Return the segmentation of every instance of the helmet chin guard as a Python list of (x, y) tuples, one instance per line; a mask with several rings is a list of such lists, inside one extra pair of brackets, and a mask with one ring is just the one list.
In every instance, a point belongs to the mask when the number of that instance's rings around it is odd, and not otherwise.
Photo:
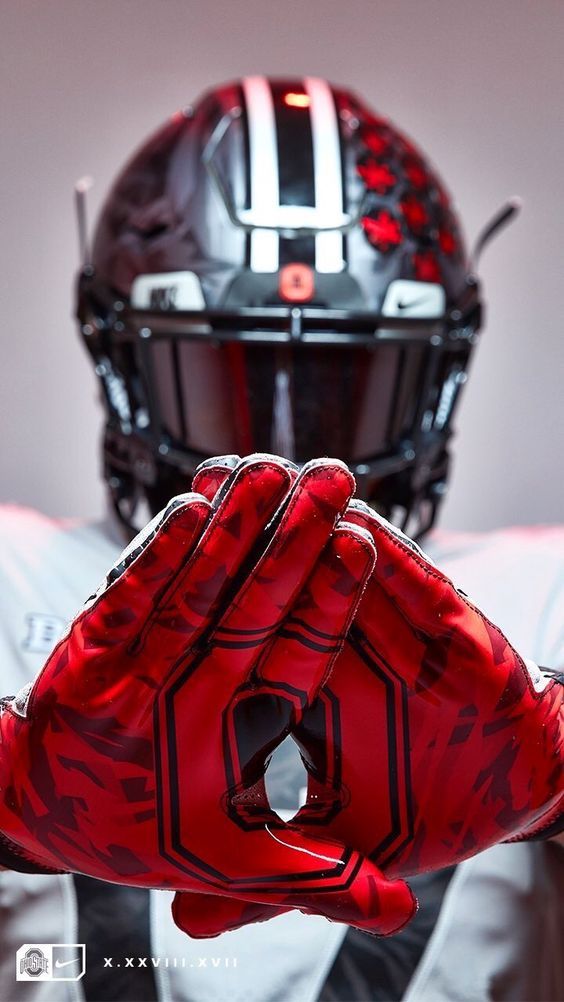
[(346, 461), (357, 479), (358, 494), (417, 537), (431, 526), (446, 490), (453, 419), (481, 323), (480, 287), (469, 267), (451, 200), (427, 159), (395, 127), (366, 108), (356, 96), (316, 78), (280, 80), (253, 77), (211, 90), (192, 109), (176, 115), (140, 148), (118, 178), (102, 210), (90, 256), (79, 276), (77, 313), (82, 334), (100, 380), (105, 408), (104, 473), (115, 509), (128, 528), (133, 528), (141, 505), (158, 511), (172, 494), (185, 490), (197, 464), (218, 453), (276, 452), (299, 464), (328, 453)]

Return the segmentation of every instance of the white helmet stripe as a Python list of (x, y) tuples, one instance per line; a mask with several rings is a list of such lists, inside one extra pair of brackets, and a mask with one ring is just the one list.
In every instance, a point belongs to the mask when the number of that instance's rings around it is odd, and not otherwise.
[[(279, 202), (279, 184), (278, 159), (274, 109), (272, 94), (268, 81), (262, 75), (243, 78), (242, 84), (247, 112), (249, 138), (251, 210), (250, 215), (263, 219), (275, 218)], [(274, 230), (254, 229), (251, 234), (250, 267), (254, 272), (276, 272), (279, 265), (279, 236)]]
[[(308, 77), (304, 79), (305, 90), (309, 96), (313, 146), (316, 208), (319, 226), (331, 226), (331, 221), (343, 215), (343, 182), (339, 132), (336, 110), (331, 88), (324, 79)], [(321, 272), (330, 273), (341, 271), (344, 267), (343, 254), (343, 238), (340, 232), (330, 231), (316, 234), (316, 269)]]
[[(264, 76), (246, 77), (242, 83), (248, 119), (251, 206), (249, 210), (240, 214), (248, 220), (268, 221), (270, 226), (309, 226), (321, 229), (341, 224), (345, 217), (343, 210), (343, 183), (339, 131), (336, 109), (330, 86), (323, 79), (308, 77), (303, 80), (304, 89), (310, 99), (309, 113), (312, 137), (315, 199), (315, 208), (279, 205), (279, 169), (275, 109), (270, 84)], [(250, 267), (254, 272), (271, 273), (277, 271), (279, 266), (279, 237), (277, 232), (259, 227), (252, 229), (250, 241)], [(322, 273), (334, 273), (343, 270), (343, 235), (337, 231), (328, 229), (315, 235), (315, 268)]]

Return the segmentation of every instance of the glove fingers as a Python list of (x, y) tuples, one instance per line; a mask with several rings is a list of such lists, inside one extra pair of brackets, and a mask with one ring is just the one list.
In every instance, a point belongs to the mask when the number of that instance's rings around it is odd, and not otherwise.
[(354, 489), (354, 480), (344, 465), (336, 461), (322, 460), (305, 466), (295, 483), (285, 506), (278, 515), (273, 537), (214, 634), (214, 643), (218, 650), (224, 650), (223, 665), (231, 678), (238, 676), (243, 680), (280, 625), (305, 584), (329, 538), (337, 520), (347, 506)]
[(174, 577), (190, 555), (202, 533), (205, 524), (212, 510), (210, 503), (198, 494), (190, 493), (176, 497), (144, 527), (122, 552), (93, 599), (89, 600), (87, 608), (91, 609), (103, 597), (104, 606), (134, 610), (137, 620), (149, 614), (155, 601)]
[(375, 569), (374, 578), (394, 603), (404, 618), (417, 629), (424, 630), (431, 628), (435, 632), (442, 619), (463, 609), (464, 605), (451, 581), (435, 567), (416, 544), (363, 503), (354, 501), (347, 511), (347, 520), (368, 530), (371, 534), (378, 552), (378, 561)]
[[(361, 530), (341, 524), (335, 530), (290, 615), (273, 640), (267, 632), (265, 645), (262, 633), (255, 640), (256, 648), (263, 643), (262, 652), (253, 668), (251, 683), (240, 687), (224, 718), (223, 751), (228, 756), (230, 781), (233, 789), (242, 792), (242, 800), (237, 799), (235, 808), (241, 817), (252, 819), (256, 805), (247, 790), (263, 776), (265, 759), (291, 727), (299, 722), (307, 706), (312, 703), (328, 675), (343, 644), (376, 558), (371, 538)], [(231, 677), (231, 650), (228, 646), (222, 665), (224, 677)]]
[[(196, 546), (212, 510), (208, 501), (198, 495), (188, 494), (174, 499), (132, 542), (107, 575), (106, 580), (75, 621), (71, 641), (61, 640), (60, 655), (50, 663), (56, 674), (69, 663), (69, 648), (73, 651), (77, 666), (81, 665), (86, 657), (97, 658), (111, 646), (122, 653), (113, 660), (107, 674), (98, 667), (95, 674), (96, 684), (91, 683), (90, 708), (93, 713), (97, 697), (103, 691), (102, 701), (107, 707), (108, 687), (112, 686), (112, 702), (117, 705), (118, 692), (115, 688), (118, 681), (133, 693), (136, 687), (131, 681), (140, 674), (125, 653), (133, 651), (162, 595), (170, 589), (183, 563), (188, 561)], [(59, 681), (59, 699), (68, 685), (70, 691), (65, 698), (73, 702), (72, 692), (76, 690), (77, 681), (73, 672), (66, 672), (66, 683)], [(142, 684), (146, 698), (151, 698), (152, 688)], [(155, 672), (159, 662), (155, 659)], [(143, 671), (145, 678), (150, 673)]]
[[(192, 490), (202, 495), (209, 500), (212, 501), (227, 479), (232, 473), (244, 460), (236, 455), (226, 455), (224, 456), (210, 458), (199, 465), (193, 478), (192, 485)], [(298, 474), (298, 467), (288, 461), (279, 459), (281, 457), (265, 455), (261, 458), (270, 458), (284, 463), (289, 472), (293, 483)]]
[(341, 649), (376, 560), (376, 553), (370, 536), (362, 530), (341, 522), (334, 531), (306, 585), (268, 653), (256, 667), (258, 682), (278, 685), (287, 692), (289, 684), (298, 693), (301, 708), (310, 701), (329, 674), (335, 659)]
[(289, 487), (289, 475), (283, 464), (270, 459), (252, 458), (240, 465), (226, 482), (212, 504), (215, 510), (206, 525), (198, 545), (168, 588), (154, 605), (150, 615), (130, 652), (136, 654), (143, 648), (149, 654), (149, 645), (155, 648), (155, 664), (161, 678), (166, 653), (166, 662), (172, 663), (199, 638), (205, 628), (211, 629), (213, 616), (218, 614), (219, 604), (225, 597), (226, 590), (232, 586), (261, 535), (285, 496)]
[(288, 911), (289, 907), (278, 906), (212, 894), (202, 894), (190, 892), (176, 892), (172, 906), (172, 913), (175, 924), (192, 938), (212, 938), (228, 931), (233, 931), (246, 925), (267, 920)]
[(227, 455), (210, 459), (199, 465), (192, 481), (192, 490), (212, 501), (227, 479), (242, 462), (241, 456), (233, 455)]

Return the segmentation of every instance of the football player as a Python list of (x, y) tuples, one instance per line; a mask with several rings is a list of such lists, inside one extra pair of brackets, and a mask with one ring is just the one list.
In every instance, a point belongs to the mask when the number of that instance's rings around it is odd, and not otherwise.
[[(481, 327), (481, 293), (448, 193), (432, 165), (408, 138), (351, 93), (314, 78), (281, 80), (251, 77), (213, 90), (165, 124), (130, 160), (109, 194), (78, 280), (79, 330), (99, 376), (106, 417), (102, 459), (114, 516), (102, 525), (53, 522), (33, 512), (8, 511), (3, 515), (5, 693), (29, 682), (77, 607), (100, 577), (105, 582), (51, 654), (37, 682), (4, 705), (4, 745), (19, 763), (3, 773), (4, 893), (7, 907), (0, 973), (13, 995), (13, 957), (23, 942), (86, 942), (89, 968), (80, 985), (86, 999), (324, 999), (546, 999), (564, 991), (558, 944), (563, 859), (557, 843), (561, 792), (560, 677), (523, 661), (492, 620), (536, 663), (562, 668), (564, 530), (511, 530), (475, 536), (432, 532), (424, 541), (432, 561), (390, 524), (420, 539), (432, 530), (447, 484), (454, 416)], [(184, 934), (209, 935), (240, 926), (214, 942), (213, 954), (237, 959), (231, 966), (198, 964), (203, 948)], [(32, 985), (22, 997), (60, 999), (68, 985)], [(120, 533), (131, 539), (151, 515), (154, 521), (116, 563)], [(325, 454), (337, 456), (355, 474), (357, 504), (342, 463), (309, 461)], [(396, 930), (411, 918), (405, 931), (387, 940), (369, 934)], [(137, 963), (146, 957), (185, 959), (184, 963)], [(402, 877), (410, 875), (418, 913)], [(264, 780), (264, 757), (276, 748)]]

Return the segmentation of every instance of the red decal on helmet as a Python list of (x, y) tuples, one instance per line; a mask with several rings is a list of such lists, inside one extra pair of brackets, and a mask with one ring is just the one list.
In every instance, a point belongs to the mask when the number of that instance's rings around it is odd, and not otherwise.
[(405, 158), (404, 163), (405, 172), (413, 187), (417, 189), (423, 189), (427, 187), (429, 182), (428, 175), (421, 160), (416, 157), (411, 156)]
[(435, 283), (441, 281), (441, 271), (437, 260), (433, 253), (428, 251), (415, 254), (413, 259), (415, 276), (418, 280)]
[(383, 134), (383, 133), (374, 129), (363, 128), (361, 134), (362, 141), (372, 154), (379, 156), (385, 152), (389, 146), (389, 141)]
[(386, 164), (380, 163), (369, 157), (366, 161), (357, 163), (357, 170), (368, 188), (376, 191), (380, 193), (385, 193), (395, 185), (397, 178)]
[(439, 232), (439, 242), (442, 252), (447, 255), (453, 255), (457, 250), (457, 242), (452, 231), (445, 229), (441, 229)]
[(311, 300), (314, 294), (315, 289), (314, 274), (312, 268), (305, 264), (301, 263), (290, 263), (282, 268), (279, 275), (279, 294), (281, 298), (291, 302), (305, 302)]
[(399, 245), (402, 241), (402, 235), (400, 226), (396, 219), (387, 212), (383, 211), (373, 216), (364, 216), (362, 219), (362, 225), (369, 242), (379, 250), (383, 252), (386, 252)]
[(407, 197), (401, 203), (401, 208), (405, 219), (409, 227), (413, 232), (418, 233), (426, 226), (429, 221), (429, 216), (423, 204), (418, 199), (411, 197)]

